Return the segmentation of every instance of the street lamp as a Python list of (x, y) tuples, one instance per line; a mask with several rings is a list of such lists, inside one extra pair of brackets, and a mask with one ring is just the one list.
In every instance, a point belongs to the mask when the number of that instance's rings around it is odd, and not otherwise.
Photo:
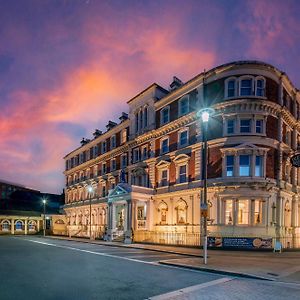
[(92, 216), (91, 207), (92, 207), (91, 202), (92, 199), (91, 198), (93, 190), (93, 188), (90, 184), (87, 189), (89, 193), (89, 199), (90, 215), (89, 222), (90, 236), (90, 240), (92, 240), (92, 224), (91, 220)]
[(43, 207), (43, 234), (44, 238), (46, 234), (46, 215), (45, 217), (46, 211), (46, 199), (44, 198), (42, 199)]
[(208, 156), (207, 135), (208, 128), (208, 124), (210, 117), (213, 112), (213, 110), (209, 108), (205, 109), (201, 109), (199, 113), (201, 117), (202, 122), (203, 134), (203, 161), (202, 165), (203, 177), (203, 198), (201, 202), (201, 214), (203, 217), (203, 239), (204, 237), (203, 244), (203, 263), (207, 265), (207, 214), (208, 210), (207, 191), (207, 174)]

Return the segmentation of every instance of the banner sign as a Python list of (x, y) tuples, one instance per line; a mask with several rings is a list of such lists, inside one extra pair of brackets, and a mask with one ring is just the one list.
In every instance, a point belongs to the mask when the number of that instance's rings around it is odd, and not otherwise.
[(215, 248), (226, 248), (245, 249), (272, 249), (272, 238), (259, 238), (227, 237), (208, 237), (208, 247)]

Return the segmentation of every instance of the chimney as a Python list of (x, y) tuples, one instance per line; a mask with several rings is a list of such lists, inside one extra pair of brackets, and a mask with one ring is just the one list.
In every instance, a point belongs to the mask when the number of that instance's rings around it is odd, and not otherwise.
[(122, 114), (119, 118), (120, 121), (122, 122), (128, 119), (128, 114), (124, 112), (122, 112)]
[(98, 129), (95, 129), (95, 132), (93, 133), (94, 139), (100, 136), (101, 134), (102, 136), (102, 131)]
[(175, 76), (173, 76), (173, 80), (171, 84), (170, 85), (170, 90), (174, 90), (178, 88), (184, 84), (180, 79)]
[(117, 125), (118, 124), (112, 121), (109, 121), (107, 125), (106, 124), (107, 131), (111, 130), (111, 129)]

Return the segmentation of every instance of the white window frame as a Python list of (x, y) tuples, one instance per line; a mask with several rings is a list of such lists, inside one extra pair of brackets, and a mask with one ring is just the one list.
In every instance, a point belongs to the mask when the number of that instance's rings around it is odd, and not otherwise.
[[(183, 96), (178, 102), (178, 114), (179, 118), (181, 116), (187, 115), (190, 111), (189, 104), (189, 96), (187, 95)], [(182, 102), (185, 102), (183, 101), (187, 101), (187, 106), (188, 108), (186, 113), (183, 113), (182, 110)]]
[(110, 165), (110, 171), (115, 171), (116, 169), (116, 160), (114, 157), (112, 160), (111, 158)]
[(102, 154), (106, 153), (107, 151), (107, 141), (102, 141), (101, 146), (101, 150)]
[[(160, 112), (160, 124), (163, 125), (164, 125), (170, 122), (170, 106), (165, 106), (167, 107), (162, 108)], [(168, 113), (168, 117), (166, 122), (164, 122), (163, 117), (164, 111), (167, 111)]]
[[(230, 77), (226, 79), (225, 82), (225, 98), (232, 98), (237, 97), (238, 85), (238, 81), (236, 77)], [(229, 83), (230, 81), (234, 81), (235, 83), (235, 85), (234, 96), (229, 96), (228, 93), (228, 89)]]
[[(160, 142), (160, 151), (161, 155), (165, 154), (169, 152), (169, 137), (165, 137), (161, 139)], [(163, 142), (165, 141), (167, 140), (168, 147), (167, 151), (164, 152), (163, 149)]]
[(115, 149), (116, 147), (116, 135), (112, 135), (110, 138), (110, 149)]
[[(225, 131), (226, 135), (235, 135), (236, 133), (236, 129), (237, 119), (235, 118), (227, 118), (225, 124), (226, 124), (226, 128)], [(230, 133), (228, 131), (228, 123), (229, 121), (233, 121), (234, 122), (233, 131), (234, 132)]]
[[(122, 154), (121, 157), (121, 169), (123, 169), (123, 168), (127, 167), (128, 163), (128, 161), (127, 154)], [(125, 161), (125, 164), (123, 164), (124, 162)], [(125, 160), (124, 159), (125, 157)]]
[[(266, 80), (263, 76), (259, 76), (255, 78), (255, 96), (258, 97), (265, 98), (266, 96)], [(263, 94), (262, 96), (258, 95), (257, 96), (257, 92), (258, 88), (257, 83), (260, 79), (261, 80), (263, 81)]]
[[(189, 128), (184, 128), (179, 131), (178, 132), (178, 147), (180, 148), (185, 147), (189, 145)], [(181, 143), (181, 134), (185, 132), (187, 132), (187, 139), (186, 143), (182, 144)]]
[[(169, 186), (169, 168), (162, 168), (164, 169), (160, 169), (159, 172), (159, 186), (161, 187), (165, 187)], [(166, 185), (162, 185), (162, 175), (165, 170), (167, 172), (167, 176), (166, 180), (167, 184)]]
[[(247, 97), (251, 96), (250, 97), (255, 95), (254, 92), (255, 79), (254, 76), (247, 75), (239, 77), (238, 84), (239, 82), (239, 97)], [(241, 95), (241, 91), (242, 89), (241, 82), (244, 80), (252, 80), (251, 89), (250, 95)]]
[[(249, 117), (244, 117), (244, 116), (240, 118), (239, 119), (239, 133), (242, 134), (253, 134), (253, 129), (252, 131), (253, 124), (253, 120), (254, 122), (253, 118)], [(249, 126), (250, 130), (249, 132), (242, 132), (241, 129), (242, 125), (241, 127), (241, 122), (245, 120), (249, 120), (250, 122)]]

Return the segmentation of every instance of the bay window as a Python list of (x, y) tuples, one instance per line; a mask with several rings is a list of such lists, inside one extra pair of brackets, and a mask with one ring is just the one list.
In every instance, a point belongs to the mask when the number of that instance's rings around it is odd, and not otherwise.
[(240, 133), (251, 133), (251, 119), (243, 119), (241, 120), (240, 121)]
[(257, 120), (256, 119), (255, 126), (255, 132), (260, 134), (263, 133), (263, 120), (261, 119)]
[(231, 177), (234, 176), (234, 157), (233, 155), (230, 155), (226, 156), (226, 175), (227, 177)]
[(254, 224), (262, 224), (263, 220), (262, 221), (263, 207), (263, 201), (257, 200), (255, 200), (254, 203)]
[(263, 156), (255, 156), (255, 176), (260, 177), (264, 176), (263, 175), (263, 167), (262, 169)]
[(249, 200), (238, 200), (238, 224), (245, 225), (249, 224)]
[(225, 214), (225, 224), (228, 225), (233, 225), (233, 200), (226, 200), (224, 204), (225, 210), (224, 208)]
[(231, 119), (227, 120), (227, 134), (231, 134), (235, 133), (235, 119)]
[(239, 175), (242, 176), (250, 176), (250, 155), (240, 155), (239, 158)]
[(227, 97), (233, 97), (235, 96), (236, 84), (236, 80), (234, 79), (230, 80), (229, 79), (227, 86)]
[(259, 97), (264, 97), (265, 95), (264, 90), (265, 92), (265, 80), (263, 79), (257, 79), (256, 82), (256, 86), (255, 95)]

